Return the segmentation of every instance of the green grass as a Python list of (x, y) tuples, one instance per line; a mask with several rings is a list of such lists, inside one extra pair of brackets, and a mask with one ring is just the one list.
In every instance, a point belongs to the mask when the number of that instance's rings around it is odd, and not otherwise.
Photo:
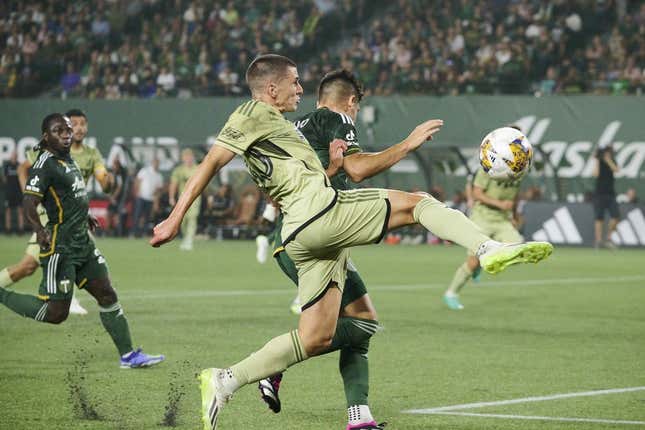
[[(645, 251), (600, 251), (558, 248), (551, 259), (537, 266), (515, 267), (496, 277), (484, 276), (481, 284), (468, 284), (461, 297), (466, 307), (461, 313), (446, 309), (439, 298), (465, 253), (457, 247), (375, 246), (353, 250), (353, 258), (367, 283), (385, 329), (373, 339), (371, 351), (371, 407), (378, 419), (391, 422), (388, 430), (440, 429), (581, 429), (640, 428), (644, 426), (436, 415), (404, 415), (404, 410), (604, 389), (645, 386)], [(71, 317), (61, 326), (42, 325), (19, 317), (0, 306), (0, 429), (159, 429), (171, 396), (177, 398), (177, 428), (199, 429), (199, 393), (194, 375), (202, 368), (232, 364), (263, 345), (268, 339), (296, 327), (296, 320), (287, 310), (295, 290), (273, 263), (257, 265), (252, 242), (198, 242), (193, 253), (180, 253), (176, 243), (155, 251), (141, 241), (97, 239), (98, 244), (108, 260), (114, 284), (129, 319), (135, 343), (144, 345), (146, 351), (167, 354), (167, 363), (147, 370), (120, 370), (113, 345), (99, 323), (97, 306), (84, 291), (78, 295), (92, 314), (85, 317)], [(282, 385), (283, 412), (276, 416), (266, 409), (253, 386), (240, 391), (221, 416), (219, 429), (343, 429), (346, 422), (344, 397), (335, 354), (310, 360), (289, 370)], [(472, 409), (464, 412), (645, 421), (645, 391)], [(0, 266), (20, 259), (26, 239), (0, 237)], [(78, 387), (100, 419), (80, 419), (74, 409), (79, 393), (70, 396), (70, 385)], [(17, 291), (34, 293), (41, 274), (17, 284)]]

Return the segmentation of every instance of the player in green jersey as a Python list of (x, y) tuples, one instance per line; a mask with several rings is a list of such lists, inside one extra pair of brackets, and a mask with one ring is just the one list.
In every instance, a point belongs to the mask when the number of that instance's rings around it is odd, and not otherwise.
[[(335, 70), (326, 74), (319, 83), (317, 109), (295, 120), (295, 125), (303, 134), (320, 159), (333, 188), (339, 190), (349, 190), (357, 183), (387, 169), (405, 157), (411, 149), (406, 140), (377, 153), (366, 153), (361, 150), (355, 123), (363, 93), (363, 86), (352, 73), (345, 70)], [(358, 345), (347, 345), (340, 349), (339, 369), (343, 378), (348, 410), (348, 429), (367, 429), (378, 428), (368, 405), (368, 358), (369, 338)], [(348, 264), (346, 278), (342, 296), (339, 326), (373, 333), (379, 329), (376, 312), (367, 292), (364, 282), (353, 264)], [(274, 234), (274, 257), (282, 270), (297, 286), (298, 274), (295, 265), (284, 250), (279, 233), (282, 224), (280, 216), (276, 225), (277, 234)], [(278, 393), (283, 374), (279, 374), (258, 382), (263, 399), (274, 412), (279, 412), (281, 406)], [(338, 138), (348, 145), (341, 158), (332, 159), (337, 151)]]
[[(79, 167), (86, 184), (93, 175), (99, 183), (104, 192), (109, 192), (115, 180), (105, 167), (100, 152), (96, 149), (84, 144), (84, 140), (88, 131), (88, 125), (87, 118), (84, 112), (78, 109), (71, 109), (65, 115), (70, 118), (73, 130), (72, 141), (70, 152), (72, 157)], [(32, 235), (22, 260), (16, 264), (7, 267), (0, 272), (0, 287), (7, 287), (34, 273), (39, 266), (39, 249), (35, 235)], [(24, 189), (29, 168), (35, 163), (39, 151), (33, 149), (26, 152), (26, 160), (19, 166), (19, 177), (22, 189)], [(83, 308), (77, 298), (73, 295), (70, 307), (70, 314), (87, 315), (87, 310)], [(39, 208), (43, 225), (47, 224), (47, 216), (43, 208)]]
[[(181, 152), (182, 164), (176, 167), (171, 174), (169, 189), (169, 202), (170, 206), (175, 206), (177, 195), (182, 193), (188, 180), (195, 172), (197, 168), (195, 161), (194, 155), (192, 150), (187, 148)], [(187, 213), (182, 224), (182, 231), (183, 239), (179, 249), (189, 251), (193, 249), (193, 243), (197, 228), (197, 221), (201, 205), (201, 197), (198, 197)]]
[[(30, 170), (24, 192), (24, 206), (27, 219), (36, 236), (40, 251), (40, 259), (43, 276), (37, 296), (19, 294), (0, 287), (0, 302), (17, 314), (42, 322), (59, 324), (66, 320), (75, 283), (95, 298), (100, 308), (100, 317), (104, 327), (119, 351), (121, 368), (148, 367), (164, 360), (164, 356), (150, 356), (133, 347), (128, 323), (109, 278), (106, 260), (95, 246), (87, 229), (96, 227), (96, 220), (89, 217), (89, 205), (85, 183), (78, 165), (70, 156), (70, 148), (72, 144), (72, 126), (68, 117), (56, 113), (46, 116), (42, 123), (42, 139), (38, 146), (39, 156)], [(37, 207), (41, 204), (45, 208), (49, 220), (46, 226), (42, 226)]]
[[(517, 230), (514, 224), (521, 180), (509, 181), (496, 181), (480, 168), (475, 174), (471, 188), (472, 198), (474, 202), (469, 218), (481, 229), (483, 233), (498, 241), (508, 243), (518, 243), (523, 241), (523, 237)], [(465, 308), (459, 299), (459, 293), (469, 280), (477, 275), (480, 268), (479, 260), (473, 253), (469, 252), (466, 260), (457, 270), (450, 284), (443, 297), (444, 302), (451, 310), (460, 310)], [(509, 126), (515, 128), (519, 130), (518, 126)]]
[[(169, 217), (156, 226), (150, 244), (157, 247), (172, 240), (178, 233), (184, 215), (215, 174), (237, 154), (242, 156), (250, 174), (258, 186), (279, 206), (284, 216), (281, 234), (284, 247), (298, 269), (298, 291), (303, 304), (298, 329), (273, 338), (259, 350), (232, 366), (223, 369), (209, 368), (200, 373), (202, 397), (202, 419), (205, 429), (214, 429), (222, 409), (236, 391), (246, 385), (274, 375), (299, 362), (350, 345), (359, 345), (374, 333), (361, 330), (348, 330), (337, 322), (349, 259), (348, 247), (378, 243), (388, 230), (418, 222), (439, 237), (452, 241), (476, 252), (483, 268), (491, 273), (498, 273), (511, 264), (540, 261), (551, 253), (552, 245), (544, 242), (510, 245), (499, 243), (482, 234), (476, 226), (461, 213), (451, 209), (426, 194), (380, 189), (334, 190), (318, 157), (299, 130), (283, 116), (284, 112), (295, 111), (303, 92), (295, 62), (281, 55), (267, 54), (255, 59), (248, 68), (246, 78), (252, 94), (252, 99), (240, 105), (231, 115), (204, 159), (190, 180)], [(440, 130), (444, 121), (432, 119), (421, 124), (408, 136), (407, 143), (413, 151)], [(347, 144), (338, 147), (341, 154), (347, 149)]]

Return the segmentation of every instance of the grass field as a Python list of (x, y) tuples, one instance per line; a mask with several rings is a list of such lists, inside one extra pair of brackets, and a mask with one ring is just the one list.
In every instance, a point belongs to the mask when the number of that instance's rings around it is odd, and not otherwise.
[[(440, 301), (442, 292), (465, 253), (457, 247), (381, 246), (356, 249), (353, 258), (367, 283), (385, 329), (373, 338), (371, 352), (371, 407), (377, 418), (389, 422), (388, 430), (446, 429), (612, 429), (645, 428), (645, 285), (645, 251), (600, 251), (560, 248), (543, 265), (512, 268), (497, 277), (484, 276), (480, 284), (469, 284), (461, 295), (466, 308), (459, 312), (447, 310)], [(78, 295), (91, 314), (85, 317), (71, 317), (61, 326), (42, 325), (19, 317), (0, 305), (0, 429), (160, 429), (163, 422), (184, 429), (199, 429), (199, 394), (194, 376), (201, 368), (233, 364), (274, 336), (294, 328), (297, 320), (287, 310), (295, 289), (271, 261), (263, 266), (256, 263), (254, 245), (249, 242), (198, 242), (193, 253), (181, 253), (176, 243), (159, 250), (150, 249), (144, 241), (97, 239), (110, 265), (113, 281), (130, 322), (135, 343), (144, 346), (146, 351), (167, 354), (167, 362), (153, 369), (120, 371), (114, 347), (100, 325), (97, 306), (84, 291)], [(263, 429), (343, 429), (347, 420), (336, 354), (310, 360), (289, 370), (282, 385), (283, 412), (275, 416), (263, 404), (254, 385), (241, 390), (220, 416), (220, 430)], [(572, 395), (531, 402), (525, 401), (437, 411), (432, 414), (408, 414), (403, 411), (593, 391), (591, 396)], [(0, 241), (0, 266), (19, 260), (27, 239), (1, 236)], [(34, 293), (41, 273), (15, 286), (18, 291)], [(600, 393), (596, 391), (631, 387), (641, 390)]]

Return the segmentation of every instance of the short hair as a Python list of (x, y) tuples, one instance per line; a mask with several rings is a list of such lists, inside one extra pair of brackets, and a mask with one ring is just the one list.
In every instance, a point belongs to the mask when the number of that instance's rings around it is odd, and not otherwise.
[(75, 108), (73, 109), (71, 109), (66, 112), (65, 115), (66, 116), (70, 118), (74, 116), (75, 117), (82, 117), (86, 119), (87, 121), (87, 117), (86, 115), (81, 109)]
[(265, 54), (257, 57), (253, 60), (247, 69), (246, 74), (246, 81), (252, 92), (260, 86), (260, 83), (269, 77), (273, 77), (283, 75), (288, 67), (297, 67), (296, 63), (287, 57), (276, 54)]
[(353, 73), (345, 69), (338, 69), (326, 73), (320, 82), (318, 90), (318, 99), (321, 100), (330, 96), (339, 97), (345, 99), (353, 95), (356, 96), (358, 102), (360, 102), (364, 94), (363, 84), (361, 83)]

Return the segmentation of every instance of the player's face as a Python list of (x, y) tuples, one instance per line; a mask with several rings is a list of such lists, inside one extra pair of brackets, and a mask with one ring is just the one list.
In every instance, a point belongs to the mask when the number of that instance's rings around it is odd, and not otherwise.
[(82, 143), (87, 134), (88, 130), (88, 126), (86, 117), (81, 116), (72, 116), (70, 118), (72, 126), (73, 132), (73, 139), (72, 137), (74, 143)]
[(275, 107), (279, 109), (282, 112), (292, 112), (296, 110), (303, 92), (303, 88), (300, 84), (298, 72), (295, 67), (288, 67), (286, 75), (275, 84)]
[(64, 117), (63, 119), (54, 120), (47, 131), (45, 132), (44, 137), (50, 149), (56, 153), (62, 155), (68, 154), (72, 143), (72, 124), (68, 118)]

